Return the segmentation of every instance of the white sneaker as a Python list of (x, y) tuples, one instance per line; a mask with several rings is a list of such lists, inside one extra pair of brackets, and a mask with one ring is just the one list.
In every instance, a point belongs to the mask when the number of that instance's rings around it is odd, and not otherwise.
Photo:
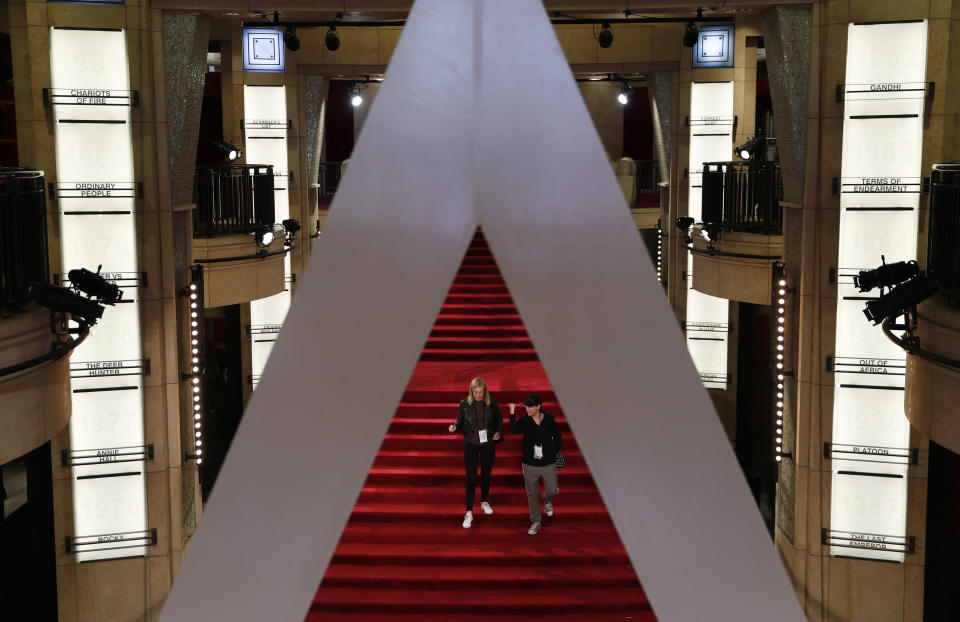
[(473, 516), (472, 511), (466, 511), (462, 525), (463, 528), (470, 528), (472, 524)]
[(530, 535), (535, 535), (541, 528), (541, 523), (539, 522), (533, 522), (527, 532)]
[(554, 515), (554, 509), (551, 502), (546, 502), (544, 505), (544, 509), (546, 516), (551, 517)]
[(481, 503), (481, 508), (485, 514), (490, 515), (494, 513), (493, 509), (492, 508), (489, 503), (485, 501)]

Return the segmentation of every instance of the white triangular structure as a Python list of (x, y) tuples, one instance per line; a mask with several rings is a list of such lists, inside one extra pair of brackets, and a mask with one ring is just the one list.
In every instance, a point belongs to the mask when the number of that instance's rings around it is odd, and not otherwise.
[(635, 567), (661, 622), (803, 620), (798, 605), (662, 294), (542, 5), (536, 0), (420, 0), (414, 6), (329, 217), (257, 392), (253, 397), (163, 613), (163, 621), (206, 619), (301, 621), (321, 578), (479, 219)]

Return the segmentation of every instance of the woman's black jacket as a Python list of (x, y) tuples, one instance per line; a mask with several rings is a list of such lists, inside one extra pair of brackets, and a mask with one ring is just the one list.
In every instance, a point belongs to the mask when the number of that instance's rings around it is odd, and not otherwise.
[[(455, 426), (457, 430), (462, 430), (465, 439), (470, 438), (474, 430), (475, 423), (474, 404), (468, 404), (467, 398), (465, 398), (459, 403), (458, 417)], [(494, 434), (500, 433), (502, 440), (503, 434), (503, 419), (498, 405), (495, 400), (491, 396), (489, 404), (484, 404), (486, 417), (488, 422), (488, 429), (491, 441)]]

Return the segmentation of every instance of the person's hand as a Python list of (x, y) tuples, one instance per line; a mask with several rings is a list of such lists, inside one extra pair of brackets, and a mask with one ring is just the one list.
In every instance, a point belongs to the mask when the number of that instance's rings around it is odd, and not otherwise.
[(450, 424), (452, 425), (449, 425), (448, 430), (452, 433), (456, 431), (456, 427), (454, 424)]
[(501, 437), (501, 435), (499, 432), (495, 432), (497, 433), (494, 433), (493, 438), (494, 441), (499, 441)]
[(516, 414), (515, 413), (516, 404), (514, 403), (510, 403), (509, 406), (509, 413), (512, 415)]

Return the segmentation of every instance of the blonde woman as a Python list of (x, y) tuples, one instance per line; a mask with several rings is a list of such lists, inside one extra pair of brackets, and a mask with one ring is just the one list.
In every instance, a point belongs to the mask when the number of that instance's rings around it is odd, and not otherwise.
[(472, 523), (478, 461), (481, 472), (481, 508), (485, 514), (494, 514), (488, 499), (495, 453), (495, 443), (501, 440), (503, 429), (502, 415), (496, 402), (490, 395), (485, 381), (478, 376), (471, 381), (469, 395), (460, 402), (456, 423), (449, 426), (449, 432), (463, 431), (464, 443), (464, 463), (466, 475), (465, 498), (466, 511), (463, 522), (463, 528), (470, 528)]

